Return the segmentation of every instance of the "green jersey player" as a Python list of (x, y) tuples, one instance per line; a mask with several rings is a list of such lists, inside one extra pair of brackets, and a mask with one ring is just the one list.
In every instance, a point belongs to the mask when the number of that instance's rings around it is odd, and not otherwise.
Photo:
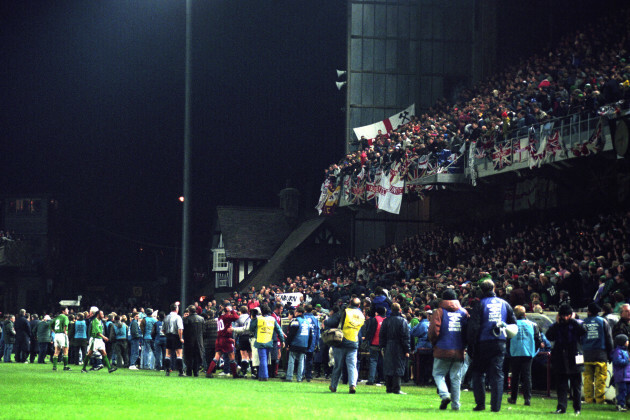
[(98, 350), (102, 355), (104, 364), (107, 366), (109, 373), (114, 372), (117, 368), (111, 366), (110, 362), (107, 356), (104, 341), (108, 341), (108, 338), (103, 335), (103, 327), (102, 322), (103, 316), (103, 312), (99, 311), (97, 307), (92, 307), (90, 310), (91, 314), (97, 314), (92, 316), (90, 336), (88, 347), (88, 352), (85, 358), (83, 367), (81, 373), (87, 373), (87, 366), (94, 350)]
[(57, 370), (57, 364), (59, 355), (62, 350), (63, 353), (63, 358), (64, 370), (70, 370), (68, 363), (68, 356), (69, 342), (67, 334), (67, 329), (69, 324), (68, 313), (68, 308), (62, 305), (60, 314), (52, 321), (52, 326), (55, 334), (54, 343), (53, 372)]

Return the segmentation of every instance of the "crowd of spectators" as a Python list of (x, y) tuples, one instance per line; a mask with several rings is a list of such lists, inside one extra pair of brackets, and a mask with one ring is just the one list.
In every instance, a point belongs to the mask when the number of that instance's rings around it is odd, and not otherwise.
[(325, 176), (334, 182), (340, 182), (344, 175), (359, 173), (363, 169), (389, 168), (393, 162), (410, 161), (446, 149), (453, 151), (462, 150), (462, 145), (472, 141), (498, 142), (516, 135), (525, 136), (529, 127), (550, 123), (556, 119), (596, 116), (601, 106), (623, 102), (620, 106), (625, 107), (630, 103), (630, 66), (627, 62), (629, 46), (628, 28), (629, 10), (623, 10), (580, 29), (562, 38), (558, 44), (505, 69), (470, 89), (463, 90), (452, 104), (445, 99), (438, 100), (434, 105), (405, 124), (387, 133), (381, 133), (373, 139), (359, 138), (357, 150), (326, 169)]
[(15, 233), (15, 231), (12, 232), (8, 231), (0, 230), (0, 242), (7, 241), (11, 241), (20, 240), (21, 238), (20, 236)]
[[(264, 304), (274, 307), (281, 304), (280, 315), (287, 316), (293, 305), (281, 298), (284, 293), (301, 293), (301, 304), (309, 304), (324, 317), (331, 308), (345, 306), (352, 297), (360, 297), (364, 308), (385, 300), (399, 303), (409, 320), (437, 307), (439, 297), (447, 289), (453, 289), (463, 306), (470, 307), (477, 298), (474, 285), (481, 279), (489, 277), (495, 281), (497, 294), (514, 306), (521, 305), (531, 311), (555, 310), (560, 304), (570, 302), (574, 308), (584, 308), (594, 300), (610, 312), (619, 312), (621, 305), (630, 301), (630, 212), (604, 215), (591, 218), (554, 221), (533, 225), (518, 225), (517, 221), (486, 230), (474, 229), (449, 230), (442, 228), (405, 239), (402, 243), (378, 248), (359, 256), (336, 260), (333, 266), (282, 280), (260, 288), (234, 293), (225, 300), (208, 299), (197, 303), (199, 315), (215, 314), (229, 301), (236, 309), (245, 305), (248, 309)], [(97, 303), (109, 313), (112, 323), (115, 315), (124, 316), (130, 324), (137, 315), (144, 316), (144, 309), (133, 305), (140, 300), (109, 300), (108, 294), (101, 294), (98, 299), (81, 301), (90, 306)]]
[[(569, 299), (574, 307), (583, 308), (593, 300), (601, 304), (609, 303), (614, 310), (630, 298), (630, 212), (525, 225), (515, 221), (485, 229), (474, 228), (451, 230), (444, 227), (407, 238), (400, 243), (374, 249), (360, 256), (335, 260), (333, 265), (282, 280), (270, 280), (270, 285), (233, 294), (227, 299), (237, 308), (253, 300), (273, 306), (282, 301), (280, 294), (301, 292), (303, 301), (326, 310), (335, 305), (343, 305), (354, 295), (373, 302), (378, 287), (386, 289), (390, 300), (399, 302), (404, 309), (425, 309), (445, 288), (454, 287), (464, 306), (474, 299), (473, 286), (482, 276), (490, 276), (497, 284), (497, 294), (513, 304), (527, 306), (530, 310), (554, 308)], [(146, 293), (142, 298), (126, 296), (117, 291), (95, 294), (83, 293), (82, 305), (94, 305), (119, 314), (134, 313), (133, 308), (155, 306), (157, 297)], [(216, 309), (218, 305), (214, 298), (200, 302), (200, 313)], [(286, 303), (285, 316), (291, 304)]]

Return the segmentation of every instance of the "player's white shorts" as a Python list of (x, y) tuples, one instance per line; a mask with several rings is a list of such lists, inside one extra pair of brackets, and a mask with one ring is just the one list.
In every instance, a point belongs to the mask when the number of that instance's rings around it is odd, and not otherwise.
[(63, 333), (55, 333), (54, 342), (54, 346), (60, 348), (67, 348), (69, 347), (69, 343), (67, 335)]
[(88, 347), (88, 351), (93, 350), (105, 351), (105, 345), (103, 340), (104, 339), (91, 337), (89, 341)]

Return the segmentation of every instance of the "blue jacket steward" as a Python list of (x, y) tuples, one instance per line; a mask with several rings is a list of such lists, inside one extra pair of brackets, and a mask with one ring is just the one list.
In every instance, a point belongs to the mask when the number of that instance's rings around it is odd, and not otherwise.
[(321, 333), (318, 319), (311, 313), (308, 312), (304, 314), (305, 320), (310, 321), (313, 327), (313, 337), (312, 342), (309, 346), (307, 350), (308, 353), (314, 352), (316, 346), (319, 342)]
[(529, 357), (533, 358), (536, 354), (537, 350), (540, 346), (541, 342), (540, 332), (537, 324), (526, 319), (517, 319), (518, 331), (517, 335), (512, 338), (510, 342), (510, 355), (513, 357)]
[(459, 300), (455, 299), (453, 300), (443, 300), (433, 314), (430, 323), (428, 333), (428, 338), (433, 345), (433, 354), (434, 358), (464, 360), (464, 351), (466, 347), (466, 335), (469, 316), (467, 311), (461, 307)]
[(607, 362), (613, 348), (613, 341), (611, 328), (607, 321), (601, 317), (596, 315), (590, 316), (584, 319), (583, 326), (587, 332), (583, 338), (582, 347), (585, 362)]
[(505, 342), (507, 338), (503, 324), (517, 324), (512, 307), (504, 300), (497, 297), (493, 291), (488, 291), (484, 295), (481, 300), (472, 310), (468, 332), (468, 343), (472, 345), (480, 342), (489, 341), (501, 341)]
[(147, 316), (141, 321), (143, 328), (143, 336), (142, 338), (146, 340), (153, 339), (152, 335), (154, 327), (154, 324), (158, 323), (157, 322), (157, 320), (151, 316)]
[(113, 328), (115, 339), (118, 341), (123, 341), (127, 339), (127, 325), (121, 322), (116, 322), (118, 323), (114, 323)]
[(304, 317), (304, 315), (300, 315), (292, 320), (289, 326), (289, 330), (287, 338), (290, 347), (290, 351), (294, 352), (305, 353), (313, 342), (313, 327), (312, 322)]
[(85, 320), (75, 321), (75, 333), (74, 338), (77, 339), (87, 339), (87, 326)]

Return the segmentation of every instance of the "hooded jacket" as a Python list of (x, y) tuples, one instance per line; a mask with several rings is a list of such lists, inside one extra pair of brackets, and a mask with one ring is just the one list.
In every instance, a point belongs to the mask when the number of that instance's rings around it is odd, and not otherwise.
[(428, 334), (429, 341), (433, 344), (433, 356), (436, 358), (451, 358), (459, 360), (464, 360), (464, 350), (466, 347), (466, 338), (469, 315), (467, 311), (461, 307), (459, 300), (443, 300), (440, 304), (438, 309), (433, 313), (429, 327)]
[(374, 297), (372, 304), (373, 308), (375, 309), (378, 307), (384, 307), (386, 310), (386, 317), (389, 317), (391, 314), (391, 302), (387, 297), (386, 295), (382, 294)]

